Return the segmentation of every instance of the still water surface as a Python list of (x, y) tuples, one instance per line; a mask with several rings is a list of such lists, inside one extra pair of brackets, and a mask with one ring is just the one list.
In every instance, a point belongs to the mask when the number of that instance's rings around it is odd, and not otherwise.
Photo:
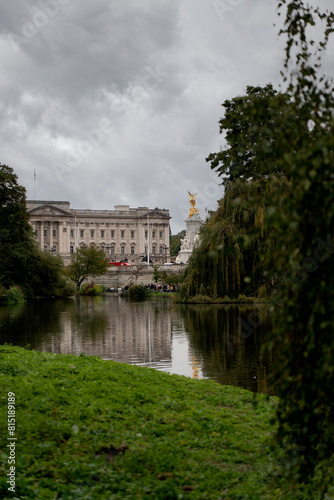
[(266, 332), (270, 332), (272, 327), (269, 312), (267, 306), (219, 305), (180, 305), (165, 301), (132, 303), (120, 297), (107, 296), (105, 297), (84, 297), (50, 301), (31, 302), (13, 306), (0, 306), (0, 344), (9, 343), (37, 350), (56, 353), (95, 355), (107, 360), (112, 360), (149, 367), (194, 378), (211, 378), (223, 384), (229, 384), (246, 388), (255, 392), (269, 392), (267, 385), (267, 376), (271, 369), (273, 353), (271, 357), (266, 356), (262, 358), (260, 354)]

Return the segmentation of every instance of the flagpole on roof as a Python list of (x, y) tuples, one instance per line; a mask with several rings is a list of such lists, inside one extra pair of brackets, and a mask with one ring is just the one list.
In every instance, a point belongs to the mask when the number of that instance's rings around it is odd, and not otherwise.
[(36, 200), (36, 170), (34, 167), (34, 200)]

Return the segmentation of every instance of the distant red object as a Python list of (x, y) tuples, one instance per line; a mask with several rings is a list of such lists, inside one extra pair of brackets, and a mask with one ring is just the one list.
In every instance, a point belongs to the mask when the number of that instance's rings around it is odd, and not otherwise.
[(126, 262), (110, 262), (109, 265), (118, 266), (130, 266), (130, 264)]

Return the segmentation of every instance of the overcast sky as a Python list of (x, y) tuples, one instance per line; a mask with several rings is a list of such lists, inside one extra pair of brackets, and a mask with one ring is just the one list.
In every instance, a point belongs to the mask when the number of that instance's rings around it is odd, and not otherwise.
[(209, 153), (217, 151), (225, 143), (219, 132), (218, 121), (222, 116), (224, 100), (244, 94), (247, 85), (264, 85), (270, 82), (279, 89), (284, 55), (284, 39), (278, 36), (277, 0), (11, 0), (0, 4), (0, 161), (14, 168), (20, 183), (26, 187), (28, 200), (34, 198), (34, 169), (36, 169), (36, 200), (69, 200), (72, 208), (111, 209), (117, 204), (165, 208), (170, 210), (173, 235), (186, 227), (184, 221), (190, 209), (188, 191), (197, 193), (197, 204), (203, 219), (207, 210), (215, 209), (222, 192), (219, 179), (205, 160)]

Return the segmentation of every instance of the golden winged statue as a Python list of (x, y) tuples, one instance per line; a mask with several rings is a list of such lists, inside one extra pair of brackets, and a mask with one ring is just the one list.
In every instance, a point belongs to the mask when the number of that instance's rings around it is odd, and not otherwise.
[(189, 214), (189, 218), (193, 216), (195, 213), (199, 215), (199, 211), (196, 207), (196, 197), (197, 193), (193, 194), (192, 194), (188, 191), (189, 196), (190, 198), (190, 202), (191, 206)]

